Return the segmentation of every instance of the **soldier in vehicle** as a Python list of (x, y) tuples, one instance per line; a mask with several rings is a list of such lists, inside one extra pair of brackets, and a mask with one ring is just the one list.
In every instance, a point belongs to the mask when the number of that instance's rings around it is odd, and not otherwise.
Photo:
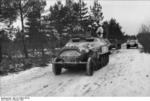
[(103, 37), (103, 32), (104, 32), (101, 24), (99, 24), (97, 28), (96, 33), (99, 37)]
[(91, 25), (89, 25), (89, 29), (91, 30), (91, 35), (95, 37), (103, 37), (103, 30), (102, 25), (97, 23), (98, 22), (95, 22)]

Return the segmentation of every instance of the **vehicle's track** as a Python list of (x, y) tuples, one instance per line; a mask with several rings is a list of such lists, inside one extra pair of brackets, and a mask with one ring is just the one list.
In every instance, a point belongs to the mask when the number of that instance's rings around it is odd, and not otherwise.
[(54, 76), (51, 69), (51, 65), (48, 66), (44, 68), (34, 68), (30, 70), (25, 71), (18, 74), (11, 74), (7, 76), (3, 77), (1, 77), (1, 88), (0, 88), (2, 97), (3, 96), (150, 96), (150, 67), (149, 69), (150, 63), (146, 59), (150, 60), (150, 55), (142, 53), (135, 49), (130, 49), (132, 50), (121, 50), (115, 53), (110, 56), (110, 61), (108, 65), (97, 71), (96, 71), (92, 77), (88, 76), (85, 75), (85, 71), (68, 71), (64, 70), (62, 74), (59, 76)]

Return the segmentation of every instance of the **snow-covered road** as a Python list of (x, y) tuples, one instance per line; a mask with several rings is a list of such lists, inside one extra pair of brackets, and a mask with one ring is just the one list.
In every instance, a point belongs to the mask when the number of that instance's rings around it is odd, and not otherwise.
[(137, 49), (133, 49), (125, 50), (127, 49), (123, 49), (111, 55), (109, 64), (103, 68), (95, 72), (93, 76), (89, 77), (90, 76), (86, 76), (84, 71), (70, 71), (64, 70), (62, 74), (60, 76), (56, 76), (52, 73), (52, 69), (50, 65), (44, 68), (37, 67), (26, 71), (21, 72), (18, 74), (11, 74), (7, 76), (3, 77), (0, 78), (0, 95), (3, 96), (150, 96), (150, 56), (149, 54), (141, 53)]

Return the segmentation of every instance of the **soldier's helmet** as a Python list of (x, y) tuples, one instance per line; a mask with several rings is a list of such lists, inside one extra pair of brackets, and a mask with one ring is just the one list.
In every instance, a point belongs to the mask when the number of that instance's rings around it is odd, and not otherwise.
[(96, 33), (101, 33), (102, 34), (103, 33), (103, 29), (100, 25), (97, 29)]

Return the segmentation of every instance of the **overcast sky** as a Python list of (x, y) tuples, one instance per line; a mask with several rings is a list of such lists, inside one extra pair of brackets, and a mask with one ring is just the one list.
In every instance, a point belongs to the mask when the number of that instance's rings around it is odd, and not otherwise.
[[(104, 16), (105, 19), (103, 20), (110, 20), (111, 18), (115, 18), (120, 24), (122, 27), (123, 32), (124, 30), (127, 34), (134, 35), (132, 34), (137, 34), (142, 23), (143, 24), (150, 24), (150, 1), (146, 0), (142, 1), (138, 0), (132, 0), (128, 1), (124, 0), (99, 0), (100, 4), (102, 5), (102, 9)], [(47, 0), (47, 7), (45, 8), (49, 8), (49, 6), (54, 4), (57, 0)], [(84, 0), (87, 4), (87, 5), (89, 8), (91, 4), (92, 5), (94, 0)], [(65, 3), (65, 0), (62, 0), (63, 3)]]

